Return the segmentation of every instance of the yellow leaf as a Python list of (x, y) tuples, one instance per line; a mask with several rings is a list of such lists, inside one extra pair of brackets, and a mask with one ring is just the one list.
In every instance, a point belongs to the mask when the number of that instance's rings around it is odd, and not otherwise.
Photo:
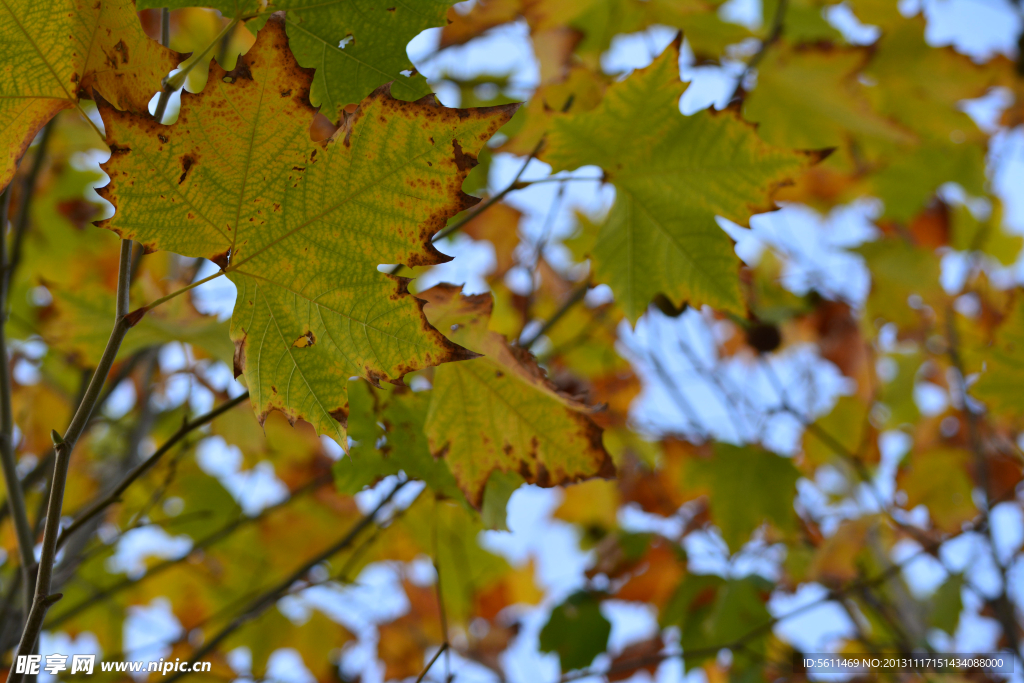
[(76, 106), (80, 96), (90, 97), (93, 89), (115, 108), (145, 113), (149, 101), (161, 87), (161, 80), (179, 62), (179, 55), (149, 39), (142, 30), (132, 0), (55, 0), (49, 3), (30, 0), (9, 0), (0, 7), (0, 42), (4, 47), (0, 70), (0, 179), (0, 187), (6, 186), (13, 174), (16, 163), (43, 125), (60, 110)]
[(564, 488), (562, 503), (554, 514), (555, 518), (586, 528), (598, 527), (604, 530), (610, 530), (617, 527), (617, 513), (620, 502), (620, 496), (615, 482), (609, 481), (593, 480)]
[(962, 524), (974, 518), (979, 513), (972, 500), (972, 485), (967, 473), (971, 460), (971, 454), (964, 449), (942, 448), (923, 452), (916, 452), (911, 456), (908, 466), (897, 474), (897, 486), (907, 494), (906, 509), (912, 509), (920, 504), (926, 506), (935, 527), (946, 532), (955, 532), (960, 530)]
[(840, 146), (852, 138), (868, 151), (877, 153), (878, 148), (889, 149), (894, 144), (911, 144), (915, 139), (912, 134), (873, 110), (863, 85), (856, 78), (871, 54), (864, 48), (839, 48), (828, 46), (793, 48), (783, 46), (771, 49), (759, 65), (757, 87), (744, 99), (743, 116), (759, 124), (759, 134), (771, 144), (808, 149)]

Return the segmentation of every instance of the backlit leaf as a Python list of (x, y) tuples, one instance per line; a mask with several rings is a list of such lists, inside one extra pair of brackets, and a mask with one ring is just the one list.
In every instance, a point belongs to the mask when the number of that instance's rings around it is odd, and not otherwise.
[(151, 248), (210, 258), (222, 266), (239, 291), (230, 331), (236, 346), (235, 370), (245, 373), (255, 411), (262, 417), (275, 409), (308, 421), (343, 444), (347, 378), (358, 375), (375, 382), (397, 380), (410, 370), (471, 356), (430, 328), (402, 280), (376, 272), (378, 263), (433, 264), (448, 260), (428, 243), (449, 217), (473, 203), (460, 188), (479, 148), (512, 114), (514, 107), (451, 111), (430, 98), (416, 103), (399, 103), (383, 89), (364, 102), (352, 120), (323, 145), (310, 141), (307, 130), (315, 112), (307, 100), (312, 76), (295, 63), (288, 49), (283, 22), (275, 18), (261, 31), (257, 43), (230, 74), (211, 66), (211, 83), (201, 95), (184, 94), (178, 122), (171, 128), (102, 108), (112, 157), (105, 167), (112, 180), (102, 192), (118, 209), (104, 226)]
[(759, 139), (753, 129), (731, 112), (714, 113), (706, 111), (685, 118), (678, 111), (678, 100), (686, 87), (679, 81), (677, 44), (671, 45), (652, 65), (609, 87), (601, 104), (594, 110), (556, 120), (543, 157), (557, 171), (588, 165), (600, 165), (616, 189), (616, 201), (599, 233), (591, 255), (595, 280), (609, 284), (630, 322), (636, 321), (656, 294), (663, 293), (674, 302), (686, 301), (695, 306), (706, 304), (739, 313), (743, 309), (736, 272), (739, 263), (729, 238), (716, 223), (716, 215), (744, 225), (753, 213), (771, 209), (772, 190), (820, 156), (773, 149)]
[(970, 453), (961, 449), (944, 448), (913, 453), (906, 467), (897, 475), (897, 485), (907, 495), (906, 509), (912, 509), (920, 504), (927, 507), (933, 523), (940, 530), (950, 532), (958, 530), (962, 524), (974, 518), (978, 512), (972, 498), (972, 485), (967, 473), (971, 457)]
[(715, 447), (714, 457), (706, 459), (696, 458), (689, 463), (685, 471), (691, 484), (707, 488), (709, 493), (711, 514), (730, 550), (736, 552), (749, 538), (751, 533), (767, 521), (784, 530), (794, 528), (795, 514), (792, 503), (799, 474), (789, 459), (752, 447), (741, 448), (719, 442)]
[(553, 610), (547, 623), (540, 632), (540, 649), (544, 652), (557, 652), (563, 671), (583, 668), (589, 665), (595, 657), (606, 649), (611, 629), (611, 623), (601, 614), (599, 601), (593, 594), (581, 592), (575, 594)]
[(489, 295), (461, 296), (459, 289), (446, 284), (418, 294), (429, 302), (425, 310), (432, 323), (462, 345), (486, 356), (469, 362), (436, 369), (431, 403), (424, 427), (433, 453), (447, 462), (469, 501), (479, 508), (487, 480), (495, 470), (518, 472), (527, 483), (551, 486), (596, 476), (609, 477), (615, 469), (602, 444), (600, 428), (590, 419), (585, 405), (557, 391), (528, 351), (510, 346), (502, 335), (486, 330), (492, 303)]
[(178, 55), (148, 38), (139, 23), (132, 0), (55, 0), (51, 2), (35, 2), (31, 0), (11, 0), (0, 7), (0, 41), (4, 55), (0, 84), (0, 187), (5, 187), (13, 174), (16, 163), (41, 127), (61, 109), (74, 107), (82, 96), (91, 97), (93, 88), (115, 108), (144, 112), (152, 96), (161, 89), (161, 79), (178, 63)]
[(992, 346), (983, 350), (984, 368), (976, 384), (971, 387), (971, 394), (986, 402), (991, 410), (997, 413), (1018, 416), (1024, 411), (1024, 405), (1020, 400), (1020, 389), (1024, 382), (1024, 358), (1020, 355), (1024, 345), (1024, 298), (1018, 297), (1009, 314), (997, 330)]

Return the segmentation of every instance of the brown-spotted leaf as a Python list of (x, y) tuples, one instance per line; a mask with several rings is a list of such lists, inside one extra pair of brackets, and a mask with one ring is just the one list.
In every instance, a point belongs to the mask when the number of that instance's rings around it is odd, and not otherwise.
[(137, 17), (133, 0), (54, 0), (50, 3), (31, 0), (8, 0), (0, 5), (0, 43), (3, 47), (0, 63), (0, 188), (4, 187), (13, 175), (16, 164), (39, 130), (59, 111), (76, 105), (80, 96), (90, 97), (93, 89), (117, 108), (145, 113), (149, 101), (161, 87), (161, 80), (180, 60), (181, 56), (146, 37)]
[(430, 238), (450, 217), (474, 203), (460, 188), (484, 142), (513, 114), (515, 106), (462, 110), (444, 108), (431, 96), (417, 102), (395, 101), (385, 87), (373, 93), (332, 137), (323, 143), (310, 141), (308, 130), (316, 111), (308, 102), (313, 72), (299, 66), (290, 52), (283, 22), (275, 17), (260, 33), (255, 45), (230, 74), (212, 65), (210, 81), (202, 95), (184, 94), (178, 122), (172, 128), (101, 106), (112, 156), (105, 168), (112, 181), (102, 192), (118, 209), (103, 226), (153, 249), (209, 258), (219, 264), (238, 290), (230, 334), (236, 345), (235, 372), (244, 372), (256, 413), (262, 417), (274, 409), (307, 421), (344, 444), (348, 377), (362, 376), (374, 383), (399, 380), (409, 371), (474, 355), (444, 338), (427, 321), (402, 279), (378, 273), (377, 264), (433, 265), (450, 259), (430, 246)]

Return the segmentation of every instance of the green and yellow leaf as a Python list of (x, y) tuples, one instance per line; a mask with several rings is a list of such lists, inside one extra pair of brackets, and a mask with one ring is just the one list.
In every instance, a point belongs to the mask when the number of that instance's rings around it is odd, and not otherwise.
[(0, 7), (0, 42), (4, 55), (0, 87), (0, 187), (5, 187), (13, 175), (16, 164), (39, 130), (60, 110), (76, 106), (80, 97), (92, 97), (93, 90), (117, 109), (145, 112), (149, 101), (161, 88), (161, 80), (179, 62), (179, 55), (149, 39), (142, 30), (132, 0), (55, 0), (51, 2), (34, 2), (30, 0), (11, 0)]
[(435, 370), (433, 394), (424, 427), (434, 456), (444, 458), (470, 503), (479, 508), (489, 476), (495, 471), (518, 472), (526, 482), (548, 487), (595, 476), (610, 477), (615, 468), (601, 441), (601, 430), (589, 416), (585, 405), (557, 391), (528, 351), (509, 345), (502, 335), (486, 330), (492, 307), (490, 295), (461, 296), (459, 287), (440, 285), (418, 295), (429, 302), (424, 310), (432, 323), (462, 345), (485, 356), (466, 363), (452, 364)]
[(313, 74), (297, 65), (288, 48), (284, 22), (275, 18), (261, 31), (255, 45), (230, 74), (212, 65), (211, 84), (201, 95), (184, 94), (178, 123), (170, 128), (102, 106), (112, 158), (105, 166), (112, 182), (101, 191), (118, 209), (102, 226), (149, 248), (209, 258), (217, 262), (239, 290), (231, 326), (236, 374), (244, 373), (256, 412), (262, 419), (272, 409), (307, 421), (344, 444), (348, 377), (361, 376), (373, 381), (397, 381), (411, 370), (473, 356), (444, 338), (428, 324), (404, 280), (378, 273), (377, 264), (431, 265), (449, 260), (430, 245), (430, 238), (453, 215), (474, 203), (460, 188), (482, 144), (515, 112), (512, 106), (457, 111), (442, 107), (431, 97), (415, 103), (399, 102), (380, 89), (324, 144), (312, 142), (307, 132), (315, 111), (308, 100)]
[(754, 130), (731, 111), (717, 113), (706, 111), (685, 118), (678, 111), (678, 101), (686, 86), (679, 81), (677, 44), (671, 45), (651, 66), (608, 88), (602, 103), (594, 110), (556, 120), (543, 157), (557, 171), (597, 164), (616, 189), (616, 201), (598, 234), (591, 255), (595, 280), (609, 284), (629, 320), (635, 323), (658, 292), (676, 302), (686, 301), (695, 306), (705, 304), (737, 313), (744, 311), (737, 275), (738, 261), (729, 238), (716, 222), (716, 215), (744, 225), (753, 213), (770, 210), (773, 191), (821, 155), (774, 149), (760, 140)]

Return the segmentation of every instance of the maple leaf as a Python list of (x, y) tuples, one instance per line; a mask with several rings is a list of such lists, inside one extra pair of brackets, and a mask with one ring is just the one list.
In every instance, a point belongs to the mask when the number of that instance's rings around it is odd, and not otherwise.
[(549, 620), (542, 629), (539, 636), (539, 643), (541, 652), (557, 652), (563, 670), (580, 669), (590, 665), (594, 658), (606, 649), (612, 625), (601, 612), (599, 599), (594, 594), (580, 591), (574, 594), (552, 610)]
[[(975, 143), (984, 141), (986, 137), (971, 118), (958, 106), (961, 101), (983, 96), (993, 85), (1008, 85), (1012, 80), (1013, 64), (1003, 56), (986, 65), (977, 64), (969, 57), (956, 51), (952, 46), (930, 47), (925, 39), (925, 20), (923, 16), (901, 19), (886, 30), (865, 70), (865, 74), (876, 86), (879, 110), (919, 134), (940, 143), (950, 151), (965, 142)], [(951, 134), (961, 142), (951, 144)], [(927, 171), (923, 165), (919, 170)]]
[(81, 97), (90, 97), (93, 89), (116, 108), (145, 112), (149, 100), (161, 87), (161, 79), (180, 62), (180, 55), (159, 45), (145, 35), (135, 13), (133, 0), (56, 0), (52, 2), (36, 2), (32, 0), (9, 0), (0, 7), (0, 40), (5, 52), (0, 80), (0, 187), (5, 187), (13, 175), (16, 164), (39, 130), (60, 110), (75, 106)]
[(535, 596), (525, 584), (532, 583), (532, 577), (523, 576), (521, 570), (514, 570), (504, 558), (483, 548), (477, 540), (484, 529), (479, 516), (464, 503), (424, 496), (418, 499), (398, 523), (399, 527), (408, 534), (413, 553), (431, 555), (435, 561), (447, 617), (450, 624), (467, 624), (472, 618), (477, 599), (491, 590), (501, 590), (497, 585), (507, 581), (519, 584), (511, 598), (533, 603)]
[(444, 458), (470, 503), (479, 508), (482, 502), (485, 484), (493, 471), (518, 472), (526, 482), (549, 487), (594, 476), (611, 477), (615, 468), (601, 441), (601, 429), (589, 418), (586, 406), (556, 390), (528, 351), (510, 346), (502, 335), (487, 330), (492, 304), (490, 295), (462, 296), (457, 286), (439, 285), (417, 295), (428, 301), (425, 311), (432, 323), (440, 329), (450, 330), (450, 338), (486, 357), (435, 370), (432, 400), (424, 426), (433, 454)]
[(757, 86), (744, 100), (743, 113), (746, 118), (759, 124), (759, 134), (771, 144), (809, 148), (818, 148), (841, 145), (848, 139), (854, 140), (866, 151), (890, 150), (897, 144), (911, 144), (916, 140), (911, 133), (880, 114), (872, 107), (865, 87), (856, 78), (871, 55), (865, 47), (838, 48), (829, 45), (794, 48), (782, 45), (771, 49), (759, 65)]
[(971, 389), (971, 393), (988, 404), (989, 408), (997, 415), (1018, 416), (1024, 413), (1024, 407), (1020, 400), (1020, 388), (1024, 379), (1024, 361), (1021, 357), (1021, 350), (1024, 346), (1024, 299), (1018, 299), (997, 330), (991, 346), (980, 349), (978, 355), (984, 359), (984, 367), (980, 377)]
[(406, 75), (413, 67), (406, 54), (406, 44), (424, 30), (445, 25), (449, 0), (420, 0), (415, 3), (397, 3), (393, 0), (211, 0), (140, 0), (139, 8), (179, 8), (199, 6), (217, 8), (224, 16), (243, 21), (254, 31), (262, 27), (272, 13), (283, 10), (290, 45), (299, 65), (316, 70), (310, 94), (311, 103), (336, 122), (340, 117), (346, 105), (358, 103), (380, 85), (391, 82), (391, 95), (403, 100), (416, 100), (432, 92), (421, 75)]
[(291, 419), (302, 418), (345, 444), (346, 384), (350, 376), (362, 376), (372, 381), (397, 381), (408, 371), (474, 355), (446, 340), (428, 324), (403, 280), (377, 272), (378, 263), (429, 265), (451, 260), (430, 246), (430, 238), (452, 216), (475, 202), (460, 189), (479, 148), (514, 113), (515, 105), (462, 111), (442, 108), (432, 96), (411, 104), (392, 99), (386, 88), (376, 91), (331, 139), (322, 144), (309, 140), (309, 124), (316, 112), (307, 99), (313, 74), (296, 64), (287, 45), (284, 22), (275, 17), (262, 30), (254, 47), (229, 74), (213, 65), (210, 85), (202, 95), (184, 94), (178, 123), (171, 128), (101, 106), (112, 156), (104, 166), (112, 181), (101, 193), (118, 208), (114, 216), (100, 225), (147, 247), (209, 258), (220, 264), (238, 290), (230, 334), (236, 345), (235, 374), (244, 373), (260, 420), (271, 410), (281, 410)]
[(767, 520), (781, 529), (791, 529), (796, 519), (792, 500), (796, 493), (796, 482), (800, 475), (789, 459), (752, 447), (741, 448), (718, 442), (715, 446), (715, 456), (708, 459), (695, 459), (689, 463), (686, 471), (692, 484), (705, 487), (709, 492), (711, 514), (730, 550), (734, 552), (740, 549), (752, 532)]
[(870, 406), (856, 397), (842, 396), (836, 403), (831, 412), (817, 420), (811, 428), (804, 432), (803, 441), (804, 458), (808, 466), (812, 469), (824, 464), (852, 457), (862, 462), (877, 463), (880, 456), (877, 444), (877, 431), (873, 428), (869, 419)]
[(910, 510), (920, 505), (926, 506), (935, 527), (945, 532), (952, 533), (979, 514), (972, 497), (972, 483), (968, 475), (972, 454), (964, 449), (940, 448), (931, 450), (913, 453), (897, 476), (897, 486), (906, 493), (906, 508)]
[(737, 275), (738, 261), (729, 238), (715, 222), (716, 215), (744, 225), (753, 213), (771, 209), (770, 198), (774, 189), (823, 155), (774, 149), (760, 140), (752, 128), (730, 111), (715, 113), (705, 111), (686, 118), (679, 113), (678, 101), (686, 86), (678, 80), (678, 41), (665, 50), (651, 66), (608, 88), (603, 102), (592, 111), (556, 119), (543, 157), (557, 171), (598, 164), (616, 188), (616, 200), (591, 252), (594, 277), (612, 288), (627, 317), (634, 323), (657, 293), (697, 306), (704, 304), (740, 313), (743, 309)]
[(358, 443), (351, 448), (347, 457), (338, 461), (334, 467), (335, 482), (340, 491), (354, 493), (386, 476), (403, 471), (410, 477), (424, 481), (435, 493), (455, 499), (462, 497), (446, 462), (432, 457), (423, 430), (423, 425), (430, 401), (430, 394), (422, 392), (414, 392), (404, 387), (390, 388), (386, 385), (378, 389), (373, 388), (365, 381), (356, 381), (349, 384), (348, 434)]

